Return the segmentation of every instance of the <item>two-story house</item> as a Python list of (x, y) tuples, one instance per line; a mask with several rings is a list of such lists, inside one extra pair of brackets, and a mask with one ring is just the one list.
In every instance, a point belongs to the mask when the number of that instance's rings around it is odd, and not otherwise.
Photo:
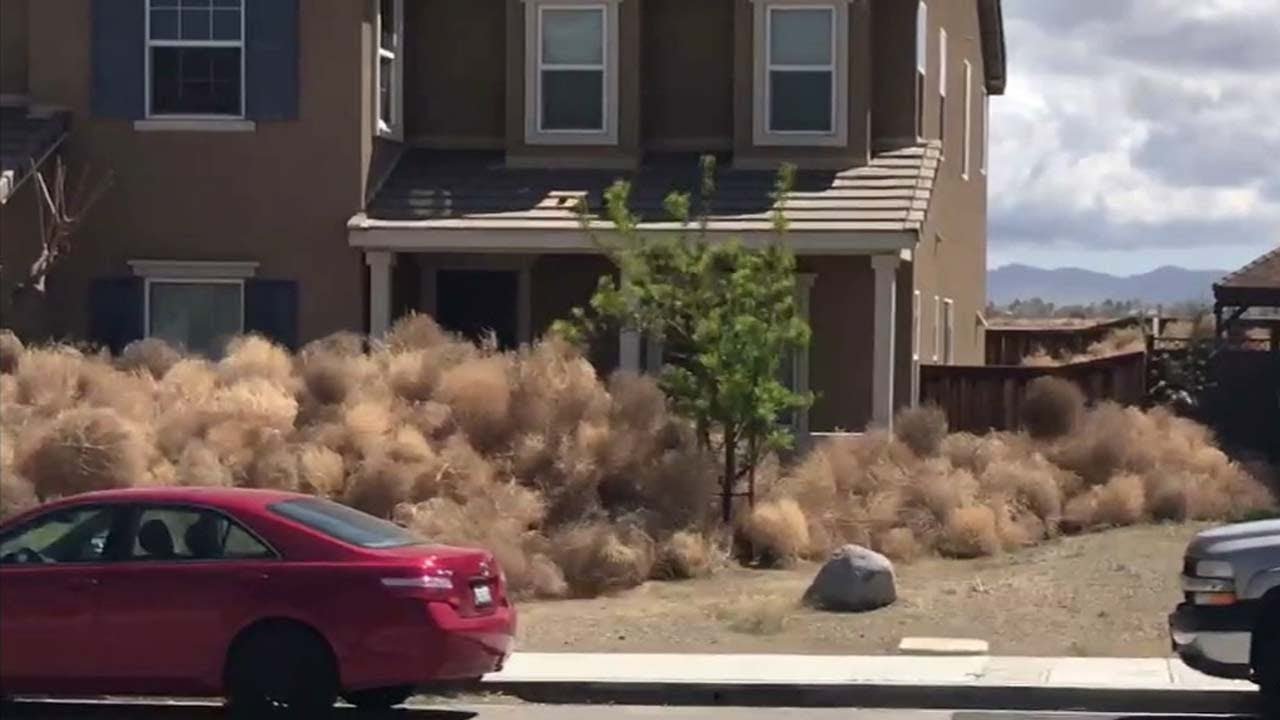
[[(401, 312), (421, 309), (460, 333), (490, 330), (508, 347), (534, 338), (572, 307), (586, 302), (601, 275), (614, 271), (573, 215), (580, 198), (599, 209), (602, 190), (618, 178), (629, 178), (644, 232), (672, 232), (660, 200), (671, 188), (697, 190), (699, 154), (721, 157), (710, 235), (770, 242), (773, 175), (783, 161), (800, 167), (787, 238), (799, 258), (801, 303), (813, 329), (812, 347), (789, 368), (792, 382), (819, 397), (802, 426), (812, 430), (861, 429), (911, 401), (918, 363), (981, 363), (986, 251), (987, 97), (1003, 91), (1006, 73), (1000, 0), (167, 0), (0, 0), (4, 13), (4, 102), (66, 108), (72, 128), (62, 147), (72, 163), (112, 169), (118, 179), (49, 287), (60, 330), (116, 345), (151, 334), (207, 350), (228, 333), (253, 329), (293, 345), (342, 328), (382, 333)], [(640, 338), (625, 332), (596, 355), (603, 369), (650, 367), (658, 353)], [(4, 238), (3, 265), (19, 265), (31, 251), (22, 238)], [(20, 186), (3, 213), (12, 216), (29, 189)], [(11, 22), (26, 28), (20, 42), (12, 40)]]

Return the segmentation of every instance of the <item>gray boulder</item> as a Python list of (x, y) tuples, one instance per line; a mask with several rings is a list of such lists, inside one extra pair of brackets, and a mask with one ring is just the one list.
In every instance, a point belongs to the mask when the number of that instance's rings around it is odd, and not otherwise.
[(803, 597), (804, 604), (817, 609), (841, 612), (859, 612), (872, 610), (892, 604), (896, 599), (895, 574), (892, 563), (887, 557), (863, 547), (850, 544), (842, 547), (835, 551), (828, 562), (822, 567)]

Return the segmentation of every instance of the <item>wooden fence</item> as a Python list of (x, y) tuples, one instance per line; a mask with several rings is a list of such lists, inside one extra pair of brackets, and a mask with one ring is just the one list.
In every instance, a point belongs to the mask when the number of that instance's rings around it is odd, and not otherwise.
[(990, 430), (1015, 430), (1022, 426), (1021, 409), (1028, 384), (1037, 378), (1049, 376), (1062, 378), (1076, 383), (1091, 401), (1109, 400), (1128, 405), (1143, 404), (1146, 392), (1146, 353), (1140, 351), (1093, 360), (1057, 366), (959, 366), (925, 365), (920, 368), (920, 402), (935, 404), (945, 410), (951, 429), (980, 433)]

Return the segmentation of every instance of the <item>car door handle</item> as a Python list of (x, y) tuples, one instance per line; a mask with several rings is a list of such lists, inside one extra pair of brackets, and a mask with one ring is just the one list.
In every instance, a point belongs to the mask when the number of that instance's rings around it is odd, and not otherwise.
[(97, 578), (73, 578), (68, 580), (68, 584), (73, 587), (80, 588), (96, 587), (100, 584), (100, 580)]

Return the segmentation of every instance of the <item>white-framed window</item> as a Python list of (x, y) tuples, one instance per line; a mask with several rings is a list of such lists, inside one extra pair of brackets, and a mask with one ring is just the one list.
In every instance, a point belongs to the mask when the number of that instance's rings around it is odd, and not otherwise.
[(933, 342), (932, 361), (936, 364), (941, 358), (941, 350), (943, 338), (942, 313), (942, 299), (939, 295), (934, 295), (933, 300)]
[(217, 356), (229, 339), (244, 331), (244, 279), (182, 278), (147, 278), (145, 282), (144, 323), (147, 337), (158, 337), (178, 347), (209, 356)]
[(245, 327), (245, 283), (256, 274), (257, 262), (219, 262), (160, 260), (130, 260), (129, 264), (135, 276), (144, 278), (143, 325), (146, 336), (160, 338), (176, 346), (212, 357), (220, 354), (227, 340), (243, 332)]
[(924, 123), (928, 60), (928, 4), (922, 0), (918, 6), (916, 21), (916, 115), (917, 137), (923, 139), (925, 135)]
[(245, 27), (243, 0), (147, 0), (145, 65), (146, 117), (169, 117), (198, 119), (243, 118), (245, 113)]
[(947, 121), (947, 97), (948, 75), (948, 35), (945, 28), (939, 30), (939, 100), (938, 123), (938, 137), (945, 156)]
[(943, 363), (949, 365), (955, 363), (955, 346), (954, 301), (950, 299), (943, 299), (942, 341)]
[(979, 170), (981, 174), (986, 175), (988, 167), (990, 146), (990, 97), (985, 87), (982, 90), (982, 138), (980, 144), (980, 153)]
[(848, 40), (849, 26), (848, 1), (818, 2), (799, 0), (753, 0), (755, 5), (755, 141), (757, 145), (839, 146), (847, 143), (848, 111)]
[(618, 66), (619, 48), (618, 0), (526, 0), (526, 142), (532, 144), (613, 145), (617, 143), (619, 104)]
[(964, 62), (964, 79), (965, 83), (964, 102), (963, 143), (962, 154), (962, 165), (961, 174), (963, 179), (968, 180), (970, 175), (972, 143), (973, 91), (973, 81), (972, 64), (967, 58)]
[(378, 135), (398, 140), (403, 139), (403, 119), (404, 15), (403, 0), (379, 0), (378, 9), (375, 20), (375, 34), (377, 46), (377, 54), (375, 66), (374, 103)]

